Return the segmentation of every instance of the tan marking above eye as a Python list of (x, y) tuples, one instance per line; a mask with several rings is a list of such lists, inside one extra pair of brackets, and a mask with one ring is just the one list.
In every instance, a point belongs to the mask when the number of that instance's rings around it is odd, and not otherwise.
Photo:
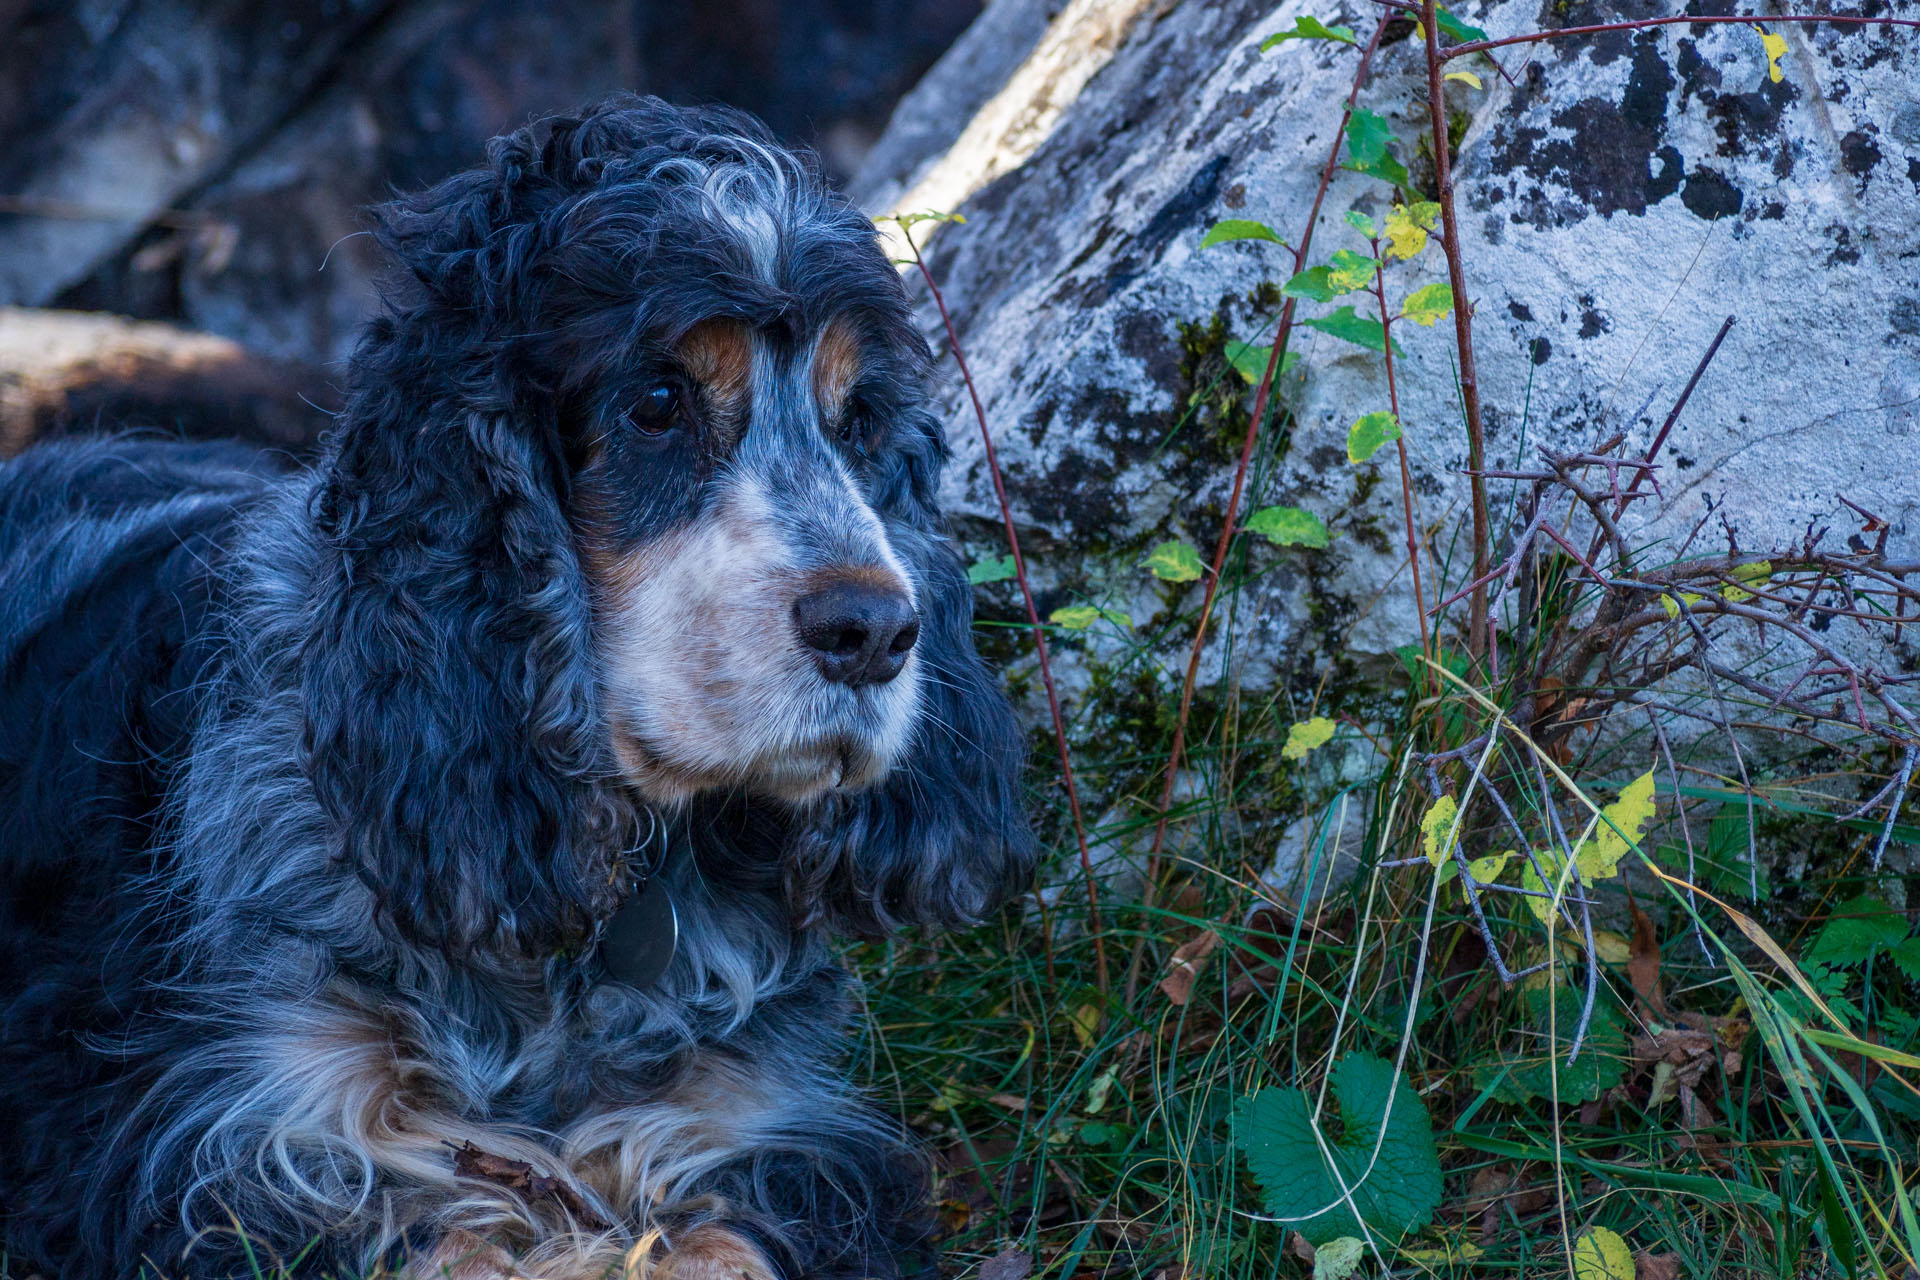
[(837, 423), (861, 371), (861, 355), (857, 337), (851, 325), (837, 319), (828, 324), (816, 342), (812, 371), (812, 386), (822, 421), (831, 424)]
[(753, 346), (749, 328), (735, 320), (706, 320), (693, 327), (678, 343), (676, 351), (687, 374), (699, 383), (707, 409), (720, 429), (734, 435), (744, 426), (750, 407)]

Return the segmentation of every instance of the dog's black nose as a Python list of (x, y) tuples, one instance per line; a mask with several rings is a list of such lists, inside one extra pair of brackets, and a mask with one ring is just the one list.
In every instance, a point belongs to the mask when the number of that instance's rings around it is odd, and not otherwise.
[(798, 636), (811, 652), (821, 674), (829, 680), (855, 687), (885, 683), (898, 676), (919, 634), (919, 619), (907, 594), (896, 588), (855, 581), (840, 581), (802, 596), (793, 606)]

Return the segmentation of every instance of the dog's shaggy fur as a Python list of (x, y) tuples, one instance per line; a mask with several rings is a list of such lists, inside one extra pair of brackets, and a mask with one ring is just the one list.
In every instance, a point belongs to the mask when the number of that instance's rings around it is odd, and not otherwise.
[[(746, 117), (627, 98), (496, 139), (487, 165), (377, 211), (378, 235), (408, 274), (347, 370), (349, 403), (315, 472), (287, 477), (238, 447), (105, 441), (42, 447), (0, 468), (0, 1190), (6, 1250), (66, 1278), (234, 1274), (275, 1256), (339, 1274), (385, 1265), (479, 1275), (896, 1276), (926, 1264), (926, 1170), (903, 1133), (848, 1086), (841, 1062), (854, 991), (827, 951), (829, 934), (978, 921), (1029, 876), (1032, 844), (1018, 805), (1019, 735), (1006, 701), (971, 646), (969, 588), (934, 507), (943, 442), (921, 391), (927, 355), (873, 227)], [(638, 877), (669, 885), (682, 929), (672, 968), (643, 990), (608, 978), (600, 930)], [(794, 620), (822, 590), (887, 601), (909, 621), (858, 681)]]

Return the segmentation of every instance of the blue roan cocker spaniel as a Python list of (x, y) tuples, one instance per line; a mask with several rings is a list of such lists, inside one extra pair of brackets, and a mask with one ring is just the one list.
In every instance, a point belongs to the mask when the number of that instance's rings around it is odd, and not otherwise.
[(978, 921), (1029, 877), (1033, 842), (1019, 807), (1020, 732), (971, 639), (969, 587), (934, 505), (944, 443), (922, 392), (928, 354), (873, 226), (745, 116), (626, 98), (496, 139), (487, 165), (377, 211), (378, 235), (406, 273), (346, 371), (348, 402), (316, 471), (290, 478), (239, 447), (110, 440), (43, 446), (0, 468), (0, 1199), (7, 1253), (60, 1277), (229, 1276), (278, 1260), (341, 1276), (403, 1266), (418, 1276), (893, 1277), (928, 1265), (927, 1169), (905, 1133), (851, 1088), (843, 1060), (855, 993), (827, 947), (830, 934)]

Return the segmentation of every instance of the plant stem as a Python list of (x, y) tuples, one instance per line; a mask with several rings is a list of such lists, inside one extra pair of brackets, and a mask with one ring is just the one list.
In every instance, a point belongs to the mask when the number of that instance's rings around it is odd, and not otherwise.
[[(1150, 910), (1153, 902), (1190, 711), (1210, 615), (1236, 526), (1239, 501), (1269, 399), (1290, 339), (1296, 299), (1286, 299), (1267, 365), (1256, 391), (1254, 405), (1237, 464), (1231, 494), (1206, 585), (1187, 664), (1147, 867), (1142, 910)], [(1343, 115), (1333, 137), (1304, 230), (1295, 249), (1294, 273), (1304, 269), (1316, 224), (1339, 157), (1352, 112), (1389, 19), (1384, 17), (1361, 53)], [(1147, 933), (1144, 928), (1132, 951), (1127, 988), (1129, 1001), (1137, 987)]]
[[(1402, 488), (1406, 540), (1413, 592), (1420, 625), (1421, 652), (1431, 661), (1435, 657), (1430, 648), (1432, 641), (1424, 600), (1418, 546), (1418, 531), (1412, 494), (1412, 482), (1404, 426), (1400, 419), (1391, 331), (1392, 313), (1388, 303), (1384, 283), (1384, 260), (1381, 256), (1379, 241), (1375, 238), (1371, 245), (1376, 262), (1374, 291), (1380, 308), (1384, 359), (1391, 411), (1399, 431), (1396, 441)], [(1436, 695), (1440, 692), (1438, 673), (1430, 666), (1426, 675)]]
[(1423, 0), (1423, 28), (1426, 44), (1429, 109), (1438, 196), (1442, 219), (1442, 243), (1448, 266), (1459, 360), (1459, 376), (1468, 436), (1468, 462), (1472, 520), (1473, 557), (1471, 575), (1477, 584), (1470, 597), (1467, 643), (1469, 656), (1477, 661), (1486, 648), (1488, 594), (1484, 579), (1489, 569), (1491, 533), (1484, 470), (1484, 433), (1472, 335), (1472, 306), (1467, 296), (1452, 186), (1450, 143), (1445, 110), (1443, 59), (1439, 47), (1435, 0)]
[[(1748, 25), (1794, 23), (1827, 23), (1840, 25), (1920, 28), (1920, 19), (1803, 14), (1799, 15), (1693, 15), (1647, 19), (1581, 26), (1464, 43), (1450, 47), (1441, 54), (1441, 61), (1497, 48), (1568, 37), (1682, 24), (1739, 24)], [(1428, 16), (1425, 26), (1431, 47), (1435, 41), (1430, 2), (1425, 5)]]
[(936, 304), (956, 362), (975, 411), (1018, 582), (1034, 636), (1040, 670), (1048, 702), (1053, 729), (1088, 899), (1088, 929), (1094, 944), (1097, 982), (1104, 997), (1109, 991), (1109, 973), (1098, 894), (1059, 697), (1051, 668), (1045, 629), (1039, 617), (988, 420), (944, 298), (910, 232), (906, 237), (917, 267)]

